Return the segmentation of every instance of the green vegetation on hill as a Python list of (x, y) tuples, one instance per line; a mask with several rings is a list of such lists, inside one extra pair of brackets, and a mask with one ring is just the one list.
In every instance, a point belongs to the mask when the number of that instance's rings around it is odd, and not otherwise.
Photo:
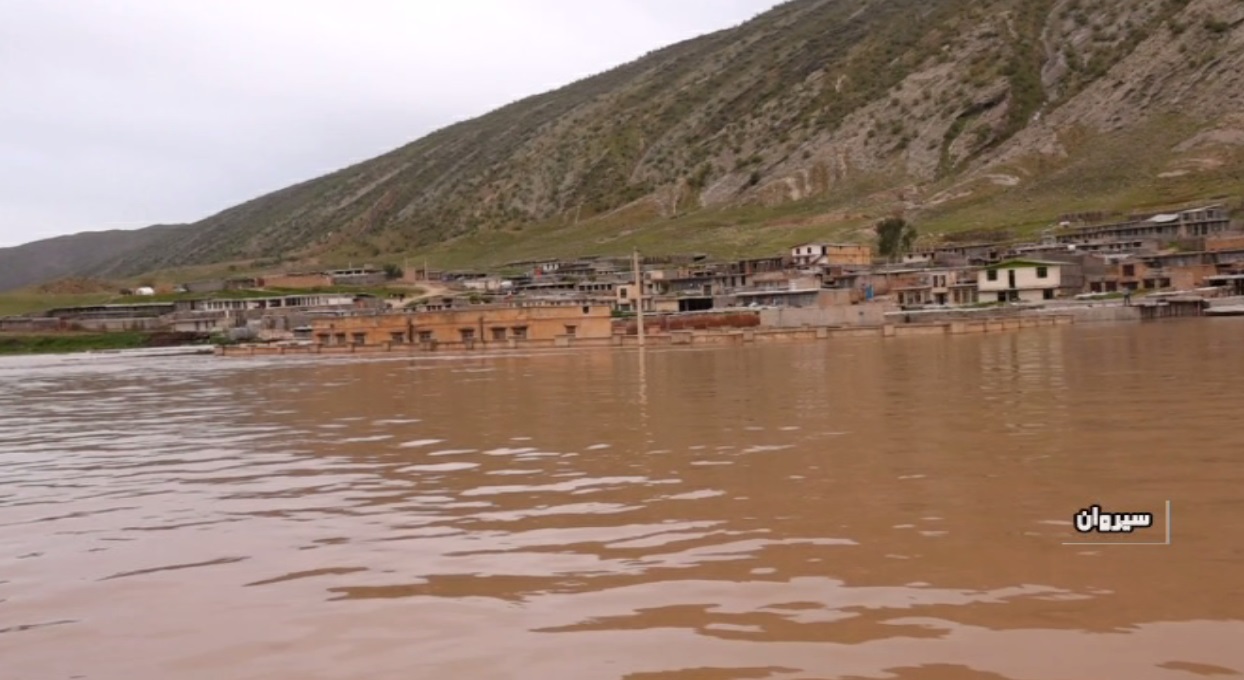
[(378, 158), (260, 197), (191, 225), (140, 232), (134, 240), (86, 243), (86, 236), (0, 253), (0, 273), (17, 260), (52, 262), (57, 251), (74, 251), (64, 264), (0, 277), (0, 290), (73, 273), (118, 279), (159, 271), (262, 270), (330, 259), (397, 263), (404, 257), (427, 258), (435, 267), (475, 267), (540, 257), (699, 250), (723, 257), (776, 253), (803, 239), (869, 239), (868, 226), (883, 215), (901, 214), (928, 236), (1004, 228), (1016, 234), (1033, 233), (1068, 211), (1124, 210), (1244, 195), (1244, 121), (1235, 98), (1244, 87), (1244, 51), (1234, 49), (1244, 28), (1244, 3), (1227, 0), (793, 0), (737, 27), (673, 45), (611, 70), (435, 132)]
[(109, 261), (152, 245), (178, 240), (184, 232), (182, 227), (160, 225), (133, 231), (116, 230), (78, 234), (37, 241), (19, 246), (0, 249), (0, 291), (12, 290), (65, 277), (85, 274), (106, 267)]
[(41, 312), (49, 308), (85, 305), (104, 304), (118, 297), (112, 294), (94, 293), (72, 294), (50, 294), (22, 291), (24, 292), (0, 293), (0, 317), (23, 315)]

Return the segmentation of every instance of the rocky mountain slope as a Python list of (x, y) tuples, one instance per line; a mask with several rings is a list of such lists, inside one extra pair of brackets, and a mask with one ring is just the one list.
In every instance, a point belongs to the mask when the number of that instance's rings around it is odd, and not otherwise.
[(188, 227), (160, 225), (137, 230), (115, 230), (75, 234), (37, 241), (14, 247), (0, 248), (0, 291), (15, 289), (30, 285), (108, 268), (113, 261), (149, 247), (159, 247), (163, 243), (177, 242)]
[(341, 251), (366, 256), (419, 252), (462, 237), (520, 240), (556, 224), (559, 243), (574, 242), (577, 229), (633, 209), (635, 228), (694, 213), (801, 202), (944, 214), (970, 216), (978, 206), (1026, 206), (1066, 200), (1068, 207), (1119, 191), (1184, 198), (1241, 188), (1244, 140), (1244, 4), (1227, 0), (793, 0), (738, 27), (680, 43), (599, 75), (447, 128), (378, 158), (268, 195), (73, 271), (91, 275), (129, 275), (166, 267), (256, 258), (294, 258)]

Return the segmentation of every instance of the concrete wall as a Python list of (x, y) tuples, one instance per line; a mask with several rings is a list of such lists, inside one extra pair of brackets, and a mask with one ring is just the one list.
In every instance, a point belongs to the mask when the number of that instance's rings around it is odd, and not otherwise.
[(1041, 310), (1041, 314), (1054, 314), (1071, 316), (1077, 324), (1084, 323), (1141, 321), (1141, 310), (1135, 306), (1121, 305), (1104, 305), (1060, 307), (1055, 309)]
[(834, 265), (855, 265), (866, 266), (871, 264), (873, 255), (871, 246), (860, 244), (830, 244), (826, 254), (827, 264)]
[(218, 292), (224, 290), (226, 286), (224, 279), (208, 280), (190, 282), (183, 284), (187, 291), (191, 293), (205, 293)]
[(27, 317), (13, 317), (9, 318), (0, 318), (0, 331), (7, 332), (43, 332), (61, 330), (62, 326), (61, 320), (53, 318)]
[(810, 264), (841, 265), (870, 265), (872, 260), (872, 246), (864, 244), (805, 244), (792, 248), (791, 254), (793, 260)]
[(333, 286), (332, 277), (324, 274), (281, 274), (263, 276), (264, 286), (271, 288), (304, 289)]
[(298, 310), (311, 308), (330, 309), (349, 309), (356, 306), (355, 297), (348, 294), (313, 293), (263, 298), (220, 298), (197, 301), (193, 304), (194, 311), (215, 312), (251, 311), (278, 312), (282, 310)]
[(161, 318), (143, 317), (139, 318), (101, 319), (90, 319), (72, 320), (67, 322), (72, 329), (105, 332), (128, 331), (153, 331), (165, 329), (165, 323)]
[[(645, 315), (645, 334), (652, 334), (670, 331), (722, 329), (727, 328), (749, 328), (761, 325), (760, 312), (755, 310), (732, 310), (719, 312), (701, 312), (667, 315)], [(613, 326), (615, 334), (633, 335), (637, 333), (637, 320), (632, 317), (622, 320), (613, 320)]]
[(875, 302), (852, 305), (840, 305), (823, 308), (797, 308), (765, 309), (760, 311), (760, 322), (763, 327), (786, 328), (809, 326), (879, 326), (885, 323), (885, 313), (899, 310), (896, 304)]
[[(679, 331), (646, 337), (646, 346), (655, 346), (743, 344), (807, 340), (831, 341), (840, 338), (884, 338), (914, 336), (956, 335), (1015, 331), (1028, 328), (1059, 326), (1072, 323), (1070, 316), (1052, 316), (953, 322), (938, 324), (891, 325), (834, 329), (826, 328), (752, 329), (724, 331)], [(563, 336), (552, 340), (510, 340), (500, 343), (465, 344), (460, 342), (446, 343), (434, 346), (388, 343), (362, 345), (230, 346), (218, 348), (217, 353), (226, 356), (241, 356), (287, 354), (380, 354), (397, 352), (414, 353), (427, 351), (490, 350), (527, 350), (565, 348), (606, 348), (635, 347), (639, 342), (636, 336), (613, 336), (605, 338), (570, 338)]]
[(1244, 297), (1238, 296), (1222, 296), (1224, 297), (1210, 298), (1208, 300), (1210, 308), (1217, 307), (1225, 307), (1244, 306)]
[(1244, 235), (1221, 235), (1209, 237), (1204, 240), (1204, 249), (1208, 251), (1220, 251), (1227, 250), (1244, 249)]
[(1190, 265), (1181, 267), (1172, 267), (1168, 268), (1172, 288), (1176, 290), (1192, 290), (1204, 285), (1206, 277), (1216, 274), (1216, 267), (1212, 265)]
[(387, 283), (387, 276), (382, 272), (374, 273), (330, 276), (332, 285), (345, 286), (378, 286)]
[(165, 329), (173, 332), (193, 332), (197, 333), (212, 332), (223, 329), (221, 323), (222, 319), (208, 318), (184, 318), (180, 319), (167, 320), (165, 323)]

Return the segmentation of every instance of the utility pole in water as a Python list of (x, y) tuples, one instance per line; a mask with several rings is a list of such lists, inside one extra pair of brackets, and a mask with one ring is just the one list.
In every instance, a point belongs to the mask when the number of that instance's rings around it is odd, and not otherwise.
[(637, 248), (633, 252), (633, 269), (636, 293), (635, 297), (638, 343), (641, 348), (645, 345), (644, 312), (643, 303), (644, 296), (642, 274), (640, 264), (639, 252)]

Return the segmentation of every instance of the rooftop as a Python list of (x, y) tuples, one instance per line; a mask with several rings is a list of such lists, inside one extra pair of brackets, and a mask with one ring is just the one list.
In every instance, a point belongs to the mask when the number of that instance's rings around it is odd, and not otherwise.
[[(793, 295), (814, 293), (818, 293), (823, 290), (828, 290), (821, 288), (808, 288), (795, 290), (787, 289), (762, 290), (758, 291), (745, 291), (737, 292), (735, 296), (742, 297), (768, 296), (773, 295)], [(829, 289), (832, 290), (843, 290), (841, 289)]]
[(1025, 258), (1015, 258), (1002, 261), (982, 268), (982, 270), (994, 270), (1003, 268), (1018, 267), (1050, 267), (1063, 266), (1068, 264), (1064, 262)]

